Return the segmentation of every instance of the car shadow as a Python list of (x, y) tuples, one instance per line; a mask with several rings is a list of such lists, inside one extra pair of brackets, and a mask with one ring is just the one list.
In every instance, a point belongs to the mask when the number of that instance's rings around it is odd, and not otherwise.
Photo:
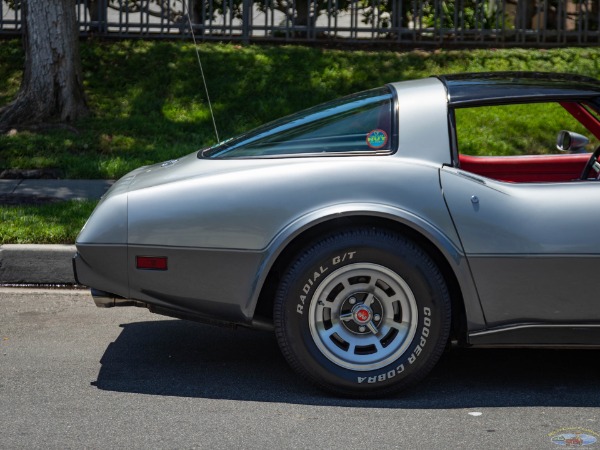
[(392, 408), (463, 408), (529, 406), (559, 406), (600, 407), (600, 398), (597, 394), (598, 376), (594, 361), (598, 356), (598, 350), (482, 349), (452, 349), (445, 353), (433, 372), (415, 388), (390, 398), (374, 400), (356, 400), (334, 397), (314, 388), (291, 370), (281, 355), (273, 333), (241, 329), (233, 330), (177, 320), (126, 323), (117, 340), (109, 345), (101, 360), (101, 369), (93, 385), (103, 390), (158, 395), (332, 406)]

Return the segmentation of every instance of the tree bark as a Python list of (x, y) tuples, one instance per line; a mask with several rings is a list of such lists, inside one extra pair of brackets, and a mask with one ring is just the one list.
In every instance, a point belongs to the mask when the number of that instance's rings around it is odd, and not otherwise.
[(16, 98), (13, 102), (0, 110), (0, 132), (5, 132), (12, 128), (22, 128), (42, 123), (55, 122), (73, 122), (87, 115), (89, 111), (84, 93), (79, 49), (78, 32), (75, 9), (75, 0), (23, 0), (21, 5), (23, 16), (23, 42), (25, 50), (25, 65), (22, 83)]

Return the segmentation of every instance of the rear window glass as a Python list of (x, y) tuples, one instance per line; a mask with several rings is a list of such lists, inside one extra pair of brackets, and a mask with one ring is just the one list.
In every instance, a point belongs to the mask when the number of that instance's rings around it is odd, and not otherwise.
[(219, 158), (262, 157), (286, 155), (358, 152), (378, 153), (391, 151), (392, 145), (392, 94), (389, 88), (385, 87), (359, 93), (314, 107), (272, 122), (243, 135), (221, 143), (203, 152), (202, 157)]

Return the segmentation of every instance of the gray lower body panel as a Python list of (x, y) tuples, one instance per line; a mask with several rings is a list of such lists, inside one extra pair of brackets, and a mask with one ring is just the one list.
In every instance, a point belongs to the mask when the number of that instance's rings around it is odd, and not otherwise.
[[(103, 245), (81, 245), (77, 244), (78, 253), (74, 260), (74, 270), (80, 284), (128, 299), (132, 299), (185, 315), (203, 317), (228, 322), (247, 324), (251, 322), (255, 305), (250, 301), (256, 288), (256, 271), (264, 257), (263, 253), (242, 251), (220, 251), (205, 249), (149, 246)], [(136, 267), (137, 256), (165, 257), (168, 261), (168, 270), (143, 270)]]
[(470, 255), (468, 258), (480, 298), (487, 324), (491, 328), (509, 324), (528, 323), (566, 324), (577, 323), (600, 323), (600, 299), (595, 284), (600, 272), (600, 256), (593, 255), (585, 256), (554, 255), (542, 256), (487, 256)]
[(129, 290), (127, 272), (127, 245), (97, 244), (77, 244), (77, 253), (74, 258), (74, 268), (75, 278), (78, 283), (114, 294), (125, 298), (129, 298)]
[[(234, 322), (249, 322), (252, 318), (254, 306), (248, 304), (256, 285), (256, 271), (263, 258), (263, 253), (231, 250), (225, 251), (192, 248), (135, 246), (131, 245), (128, 249), (129, 285), (131, 298), (178, 311)], [(163, 271), (151, 270), (141, 270), (136, 268), (136, 256), (153, 256), (166, 257), (168, 261), (168, 270)]]

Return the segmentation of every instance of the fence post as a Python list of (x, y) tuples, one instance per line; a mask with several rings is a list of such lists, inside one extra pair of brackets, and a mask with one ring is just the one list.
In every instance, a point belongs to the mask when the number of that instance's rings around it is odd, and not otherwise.
[(99, 12), (98, 10), (99, 33), (104, 34), (108, 34), (108, 28), (107, 24), (108, 18), (108, 0), (100, 0), (98, 3)]
[(253, 3), (252, 5), (252, 0), (243, 0), (242, 7), (242, 42), (247, 45), (250, 41), (250, 37), (252, 29), (251, 24), (251, 20), (252, 14), (251, 14)]

